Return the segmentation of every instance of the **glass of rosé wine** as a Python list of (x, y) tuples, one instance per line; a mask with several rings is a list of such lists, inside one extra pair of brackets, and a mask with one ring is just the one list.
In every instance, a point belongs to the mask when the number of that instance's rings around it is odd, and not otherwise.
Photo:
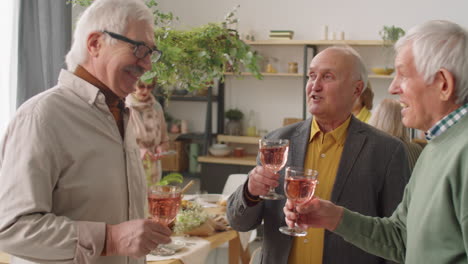
[[(308, 201), (312, 198), (315, 191), (316, 186), (318, 183), (317, 179), (318, 173), (316, 170), (299, 168), (295, 167), (287, 167), (285, 171), (285, 176), (284, 187), (285, 193), (288, 199), (292, 201), (294, 204), (293, 210), (296, 214), (297, 218), (301, 216), (296, 212), (295, 205), (300, 204)], [(282, 233), (293, 236), (303, 236), (307, 235), (307, 231), (300, 228), (297, 224), (292, 228), (285, 226), (278, 228)]]
[[(174, 221), (180, 206), (181, 202), (181, 188), (178, 186), (173, 186), (167, 185), (165, 186), (156, 185), (148, 187), (148, 202), (149, 212), (153, 220), (163, 225), (167, 226)], [(162, 245), (158, 245), (158, 247), (149, 253), (155, 255), (160, 255), (165, 256), (174, 254), (176, 252), (174, 250), (167, 248)]]
[[(276, 174), (285, 166), (287, 160), (289, 145), (289, 140), (285, 139), (259, 139), (259, 147), (260, 159), (263, 166), (264, 167), (269, 170)], [(283, 195), (276, 193), (274, 187), (270, 187), (269, 192), (265, 195), (259, 196), (263, 199), (270, 200), (280, 200), (285, 198)]]

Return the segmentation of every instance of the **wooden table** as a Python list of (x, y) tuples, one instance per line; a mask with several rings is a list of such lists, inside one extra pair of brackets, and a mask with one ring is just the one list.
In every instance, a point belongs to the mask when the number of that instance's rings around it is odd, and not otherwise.
[[(212, 249), (216, 248), (225, 243), (225, 242), (229, 242), (229, 264), (238, 264), (240, 259), (243, 264), (248, 264), (250, 260), (250, 254), (248, 248), (244, 251), (241, 245), (239, 237), (238, 232), (233, 230), (228, 230), (230, 231), (221, 232), (205, 238), (205, 239), (209, 241)], [(172, 260), (156, 261), (149, 261), (148, 264), (183, 264), (183, 262), (178, 259), (170, 259)]]
[[(243, 264), (248, 264), (250, 260), (250, 256), (248, 248), (244, 251), (241, 246), (240, 240), (237, 231), (229, 230), (230, 231), (220, 232), (215, 234), (204, 238), (209, 241), (212, 249), (216, 248), (225, 243), (225, 242), (229, 242), (229, 264), (239, 264), (239, 257)], [(183, 264), (183, 262), (178, 259), (170, 259), (172, 260), (154, 261), (149, 261), (148, 264)], [(0, 264), (6, 264), (10, 263), (10, 255), (0, 252)]]

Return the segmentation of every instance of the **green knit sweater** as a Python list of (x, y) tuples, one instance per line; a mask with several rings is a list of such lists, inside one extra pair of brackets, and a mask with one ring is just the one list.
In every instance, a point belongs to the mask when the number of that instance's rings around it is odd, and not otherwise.
[(342, 221), (335, 232), (340, 235), (347, 241), (373, 254), (401, 263), (413, 264), (418, 263), (430, 264), (459, 263), (468, 263), (468, 118), (466, 114), (461, 120), (439, 136), (430, 141), (421, 154), (405, 191), (403, 200), (390, 218), (378, 218), (364, 216), (345, 209)]

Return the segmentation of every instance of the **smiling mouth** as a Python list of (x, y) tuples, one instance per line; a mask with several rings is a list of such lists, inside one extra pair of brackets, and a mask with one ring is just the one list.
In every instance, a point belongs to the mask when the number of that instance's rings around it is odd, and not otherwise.
[(136, 79), (138, 79), (143, 75), (144, 71), (141, 67), (137, 66), (129, 66), (125, 68), (126, 72), (128, 73)]
[(310, 98), (313, 100), (319, 100), (323, 98), (321, 97), (316, 95), (312, 95)]
[(408, 107), (408, 105), (407, 104), (400, 101), (400, 105), (403, 109)]

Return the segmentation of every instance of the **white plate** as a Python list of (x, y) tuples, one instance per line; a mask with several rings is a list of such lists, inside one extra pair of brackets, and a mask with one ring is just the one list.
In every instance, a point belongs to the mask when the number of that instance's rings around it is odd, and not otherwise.
[(182, 249), (186, 246), (184, 241), (173, 239), (172, 238), (172, 242), (168, 244), (164, 244), (163, 247), (176, 251), (176, 252), (181, 250)]
[(200, 194), (198, 198), (201, 202), (210, 203), (216, 203), (222, 199), (223, 197), (223, 195), (221, 194)]
[(195, 200), (198, 196), (199, 195), (191, 194), (193, 195), (189, 194), (184, 194), (183, 196), (183, 200), (191, 201)]

